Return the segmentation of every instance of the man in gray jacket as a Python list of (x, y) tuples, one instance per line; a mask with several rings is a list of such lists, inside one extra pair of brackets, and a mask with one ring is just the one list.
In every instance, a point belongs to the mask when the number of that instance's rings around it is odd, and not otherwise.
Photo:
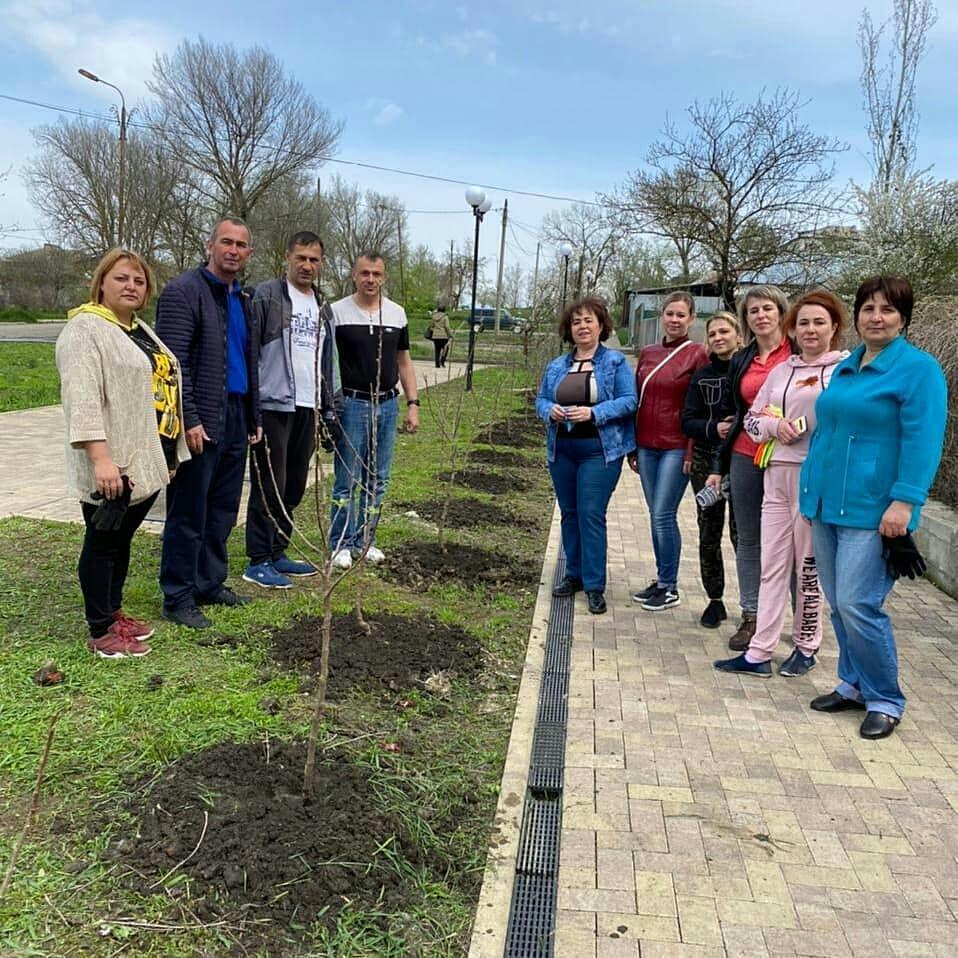
[(323, 264), (323, 244), (316, 234), (305, 230), (294, 235), (287, 245), (285, 276), (257, 286), (251, 307), (252, 325), (258, 338), (260, 406), (263, 422), (264, 442), (255, 448), (251, 464), (251, 485), (246, 524), (246, 550), (250, 562), (242, 578), (263, 588), (290, 588), (291, 577), (315, 575), (318, 570), (311, 563), (295, 560), (286, 554), (292, 531), (292, 514), (303, 498), (317, 435), (317, 415), (320, 434), (329, 434), (336, 426), (341, 399), (332, 310), (316, 286)]

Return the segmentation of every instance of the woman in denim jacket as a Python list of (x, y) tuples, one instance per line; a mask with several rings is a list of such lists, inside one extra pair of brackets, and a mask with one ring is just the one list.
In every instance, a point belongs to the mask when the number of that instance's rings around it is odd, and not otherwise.
[(635, 449), (633, 418), (637, 405), (634, 377), (624, 355), (602, 345), (612, 332), (612, 322), (607, 307), (600, 299), (589, 297), (570, 304), (564, 311), (559, 325), (559, 337), (574, 348), (548, 364), (536, 401), (537, 414), (548, 424), (547, 451), (549, 468), (561, 514), (561, 528), (567, 575), (552, 592), (557, 596), (570, 596), (583, 589), (587, 593), (589, 613), (600, 614), (608, 609), (605, 600), (607, 543), (606, 509), (619, 479), (624, 457)]

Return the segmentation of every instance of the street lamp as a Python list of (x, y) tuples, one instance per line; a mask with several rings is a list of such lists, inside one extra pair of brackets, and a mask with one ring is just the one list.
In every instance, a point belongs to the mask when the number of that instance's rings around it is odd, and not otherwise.
[(590, 269), (585, 271), (585, 277), (586, 285), (585, 290), (587, 295), (591, 294), (593, 288), (593, 284), (595, 277), (594, 272)]
[(474, 361), (475, 341), (477, 330), (475, 310), (476, 304), (479, 236), (480, 225), (485, 214), (492, 206), (491, 200), (487, 199), (483, 190), (478, 187), (469, 187), (465, 193), (465, 198), (468, 205), (472, 207), (475, 223), (472, 287), (468, 350), (465, 391), (471, 391)]
[(103, 84), (113, 89), (120, 95), (121, 105), (119, 113), (119, 164), (118, 209), (117, 245), (122, 247), (124, 243), (125, 209), (125, 158), (127, 135), (127, 126), (128, 116), (125, 104), (125, 98), (122, 90), (114, 84), (85, 69), (79, 68), (78, 73), (85, 78), (94, 82)]
[(567, 287), (569, 259), (574, 250), (572, 244), (567, 241), (563, 241), (559, 246), (558, 250), (560, 254), (564, 259), (563, 285), (562, 296), (562, 309), (564, 309), (566, 304)]

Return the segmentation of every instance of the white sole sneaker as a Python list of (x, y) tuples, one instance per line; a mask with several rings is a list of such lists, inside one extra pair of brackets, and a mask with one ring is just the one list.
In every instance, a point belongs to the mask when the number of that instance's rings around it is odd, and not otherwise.
[(332, 562), (333, 567), (344, 571), (350, 569), (353, 563), (352, 557), (348, 549), (340, 549), (334, 556)]

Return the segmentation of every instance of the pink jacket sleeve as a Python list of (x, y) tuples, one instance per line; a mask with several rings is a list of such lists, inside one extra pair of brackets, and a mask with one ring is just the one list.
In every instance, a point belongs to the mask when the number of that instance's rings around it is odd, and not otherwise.
[(777, 388), (775, 383), (783, 371), (787, 374), (789, 370), (789, 363), (782, 363), (772, 370), (761, 387), (752, 405), (746, 414), (744, 421), (744, 428), (748, 434), (755, 442), (760, 443), (777, 437), (777, 431), (780, 417), (761, 414), (771, 400)]

